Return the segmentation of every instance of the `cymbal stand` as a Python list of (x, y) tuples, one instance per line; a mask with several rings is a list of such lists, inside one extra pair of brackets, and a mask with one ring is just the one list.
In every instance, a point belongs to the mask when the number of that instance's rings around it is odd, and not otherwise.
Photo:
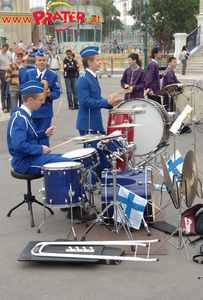
[[(184, 233), (181, 227), (181, 214), (182, 216), (181, 208), (181, 204), (178, 209), (179, 210), (178, 215), (178, 226), (170, 236), (156, 249), (156, 252), (167, 242), (177, 249), (180, 250), (182, 250), (184, 246), (188, 261), (190, 261), (186, 245), (186, 243), (189, 239), (190, 242), (189, 236), (186, 236), (186, 239), (184, 239), (183, 234)], [(182, 185), (184, 182), (185, 188), (185, 196), (187, 199), (187, 194), (186, 183), (184, 180), (180, 179), (178, 179), (176, 183), (176, 189), (177, 195), (179, 195), (180, 195), (179, 191), (180, 185)], [(172, 237), (177, 234), (178, 234), (178, 246), (171, 242), (170, 239)], [(178, 196), (178, 198), (179, 204), (181, 201)], [(169, 191), (168, 191), (169, 193), (171, 192)], [(182, 175), (181, 176), (182, 178)], [(175, 179), (175, 176), (174, 177)]]
[[(112, 163), (113, 169), (112, 167), (113, 181), (113, 194), (114, 192), (113, 200), (110, 204), (106, 206), (106, 207), (101, 213), (97, 215), (97, 218), (90, 226), (85, 232), (85, 233), (82, 238), (82, 240), (85, 240), (88, 233), (93, 227), (96, 223), (98, 223), (102, 225), (105, 225), (110, 231), (115, 233), (119, 233), (120, 228), (123, 227), (127, 236), (129, 240), (133, 240), (133, 238), (124, 212), (122, 207), (120, 203), (117, 202), (116, 178), (117, 170), (116, 168), (117, 162), (116, 163), (117, 157), (117, 153), (113, 154), (112, 153), (113, 157)], [(103, 219), (104, 214), (108, 211), (108, 209), (113, 206), (114, 210), (114, 215), (113, 213), (114, 219), (114, 228), (112, 229)], [(121, 222), (118, 226), (117, 218), (117, 214), (119, 214), (121, 221)]]
[[(176, 193), (176, 198), (177, 196), (176, 202), (178, 202), (178, 226), (172, 234), (158, 247), (156, 251), (157, 251), (167, 242), (169, 243), (177, 249), (180, 250), (182, 250), (184, 246), (185, 249), (188, 261), (190, 261), (188, 253), (186, 246), (186, 241), (187, 243), (188, 237), (184, 241), (183, 235), (183, 231), (181, 227), (181, 217), (182, 213), (181, 208), (180, 202), (181, 204), (181, 200), (179, 197), (180, 194), (179, 189), (183, 182), (184, 182), (185, 186), (185, 196), (187, 201), (187, 194), (186, 183), (184, 180), (180, 179), (178, 179), (176, 180), (177, 177), (176, 172), (176, 142), (177, 144), (176, 138), (176, 134), (173, 134), (174, 138), (174, 168), (173, 183)], [(168, 240), (172, 237), (178, 233), (178, 246), (177, 246), (170, 241)], [(171, 191), (168, 190), (168, 193), (171, 194)], [(182, 179), (182, 174), (181, 177)]]

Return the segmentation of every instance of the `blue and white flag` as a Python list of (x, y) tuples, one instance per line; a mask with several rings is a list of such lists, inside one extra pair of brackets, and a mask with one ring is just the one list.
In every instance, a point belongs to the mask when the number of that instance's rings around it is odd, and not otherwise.
[[(183, 163), (184, 161), (179, 151), (177, 150), (176, 149), (175, 156), (176, 161), (175, 159), (175, 161), (176, 175), (182, 174)], [(170, 158), (166, 164), (167, 165), (167, 169), (168, 169), (171, 180), (173, 183), (174, 169), (174, 153)], [(164, 177), (163, 168), (160, 172), (163, 177)], [(176, 179), (177, 181), (177, 176)]]
[[(130, 227), (134, 228), (138, 230), (139, 230), (143, 216), (144, 211), (147, 203), (147, 200), (131, 192), (127, 189), (121, 186), (119, 190), (117, 201), (117, 202), (121, 203), (124, 213), (127, 218), (126, 218), (130, 223)], [(122, 222), (121, 217), (119, 213), (117, 213), (117, 220), (118, 222)]]

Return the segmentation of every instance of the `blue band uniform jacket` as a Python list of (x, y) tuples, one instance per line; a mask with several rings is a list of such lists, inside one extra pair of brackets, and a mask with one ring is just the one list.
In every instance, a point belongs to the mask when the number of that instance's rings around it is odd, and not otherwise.
[[(32, 112), (32, 117), (36, 119), (37, 118), (52, 118), (53, 116), (53, 107), (52, 102), (60, 97), (60, 89), (58, 83), (58, 78), (56, 74), (52, 71), (47, 69), (42, 79), (47, 81), (48, 83), (48, 87), (50, 91), (50, 97), (47, 97), (45, 103), (41, 105), (41, 107), (37, 110)], [(23, 82), (21, 83), (24, 83), (30, 80), (38, 80), (38, 78), (37, 69), (31, 69), (33, 70), (28, 70), (25, 74), (23, 78)]]
[(77, 119), (76, 123), (76, 127), (78, 130), (87, 131), (89, 130), (89, 107), (90, 109), (90, 128), (94, 131), (104, 131), (101, 112), (101, 108), (111, 109), (111, 107), (108, 103), (107, 99), (103, 99), (101, 96), (101, 90), (99, 84), (98, 79), (94, 77), (91, 73), (86, 70), (82, 74), (77, 81), (76, 85), (76, 89), (79, 101), (79, 107)]

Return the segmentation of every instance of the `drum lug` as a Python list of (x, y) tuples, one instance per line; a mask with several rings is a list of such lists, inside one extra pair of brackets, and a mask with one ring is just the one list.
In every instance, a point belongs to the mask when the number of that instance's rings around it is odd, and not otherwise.
[(77, 173), (80, 174), (80, 170), (77, 170)]
[(64, 177), (66, 175), (66, 171), (64, 169), (63, 173)]
[(53, 203), (53, 199), (50, 199), (49, 201), (52, 206)]
[(139, 185), (142, 185), (143, 183), (141, 181), (137, 184)]
[(48, 170), (48, 176), (52, 175), (51, 174), (50, 170), (49, 172)]
[(79, 202), (81, 202), (81, 197), (78, 197)]
[(65, 200), (65, 205), (67, 205), (68, 204), (68, 200), (66, 198)]
[(42, 168), (41, 173), (43, 176), (44, 174), (44, 170)]

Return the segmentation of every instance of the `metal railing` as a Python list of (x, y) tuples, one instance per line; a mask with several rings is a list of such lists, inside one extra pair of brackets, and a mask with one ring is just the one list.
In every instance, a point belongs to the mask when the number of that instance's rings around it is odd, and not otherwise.
[(186, 39), (186, 46), (189, 52), (196, 48), (199, 44), (200, 46), (200, 30), (201, 26), (198, 27), (189, 34), (188, 35)]

